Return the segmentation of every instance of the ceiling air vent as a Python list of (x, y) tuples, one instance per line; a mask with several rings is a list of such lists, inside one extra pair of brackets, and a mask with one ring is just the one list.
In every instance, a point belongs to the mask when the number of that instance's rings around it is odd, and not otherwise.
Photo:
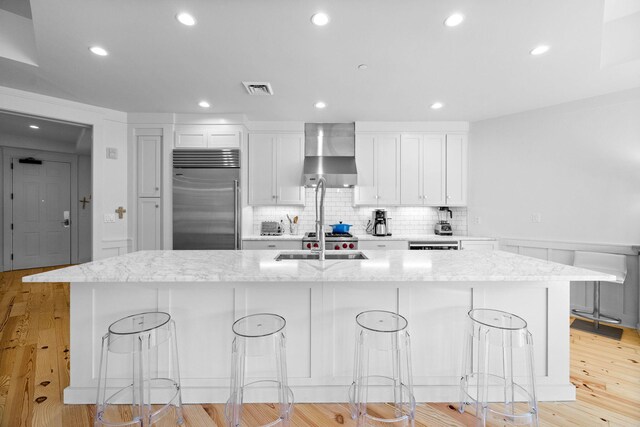
[(274, 94), (272, 89), (270, 83), (266, 82), (243, 82), (244, 87), (250, 95), (272, 95)]

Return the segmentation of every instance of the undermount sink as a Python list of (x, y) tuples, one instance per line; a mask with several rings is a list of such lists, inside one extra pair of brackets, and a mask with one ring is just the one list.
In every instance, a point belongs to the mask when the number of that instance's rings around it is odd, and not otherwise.
[[(319, 260), (319, 253), (310, 252), (308, 253), (281, 253), (277, 255), (275, 259), (276, 261), (289, 260)], [(325, 253), (325, 260), (364, 260), (369, 259), (361, 252), (350, 252), (348, 253)]]

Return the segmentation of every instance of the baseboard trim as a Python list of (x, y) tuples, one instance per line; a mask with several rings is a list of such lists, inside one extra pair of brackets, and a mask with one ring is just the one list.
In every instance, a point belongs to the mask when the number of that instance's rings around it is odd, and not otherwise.
[[(291, 386), (296, 403), (342, 403), (348, 401), (348, 386)], [(229, 394), (229, 387), (196, 387), (182, 386), (182, 399), (184, 404), (221, 403), (227, 402)], [(446, 402), (459, 402), (459, 386), (449, 385), (447, 386), (414, 386), (414, 394), (417, 402), (430, 402), (435, 403)], [(576, 390), (572, 383), (557, 385), (538, 385), (537, 392), (539, 401), (576, 401)], [(67, 387), (64, 391), (64, 404), (95, 404), (96, 394), (96, 389), (89, 387)], [(273, 396), (265, 392), (263, 396), (257, 396), (250, 400), (245, 400), (246, 403), (273, 402)], [(375, 390), (369, 390), (370, 399), (376, 399)]]

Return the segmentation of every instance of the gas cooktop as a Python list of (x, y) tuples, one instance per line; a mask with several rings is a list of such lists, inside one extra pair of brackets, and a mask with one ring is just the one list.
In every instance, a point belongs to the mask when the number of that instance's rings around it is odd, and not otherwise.
[[(344, 239), (357, 240), (357, 237), (356, 237), (349, 233), (337, 233), (325, 232), (325, 239)], [(307, 239), (317, 239), (316, 232), (306, 232), (304, 238)]]

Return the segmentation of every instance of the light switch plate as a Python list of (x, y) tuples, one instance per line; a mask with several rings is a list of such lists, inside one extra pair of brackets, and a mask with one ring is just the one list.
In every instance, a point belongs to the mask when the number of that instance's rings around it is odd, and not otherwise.
[(107, 147), (106, 150), (106, 155), (107, 159), (117, 159), (118, 157), (118, 152), (117, 148), (109, 147)]

